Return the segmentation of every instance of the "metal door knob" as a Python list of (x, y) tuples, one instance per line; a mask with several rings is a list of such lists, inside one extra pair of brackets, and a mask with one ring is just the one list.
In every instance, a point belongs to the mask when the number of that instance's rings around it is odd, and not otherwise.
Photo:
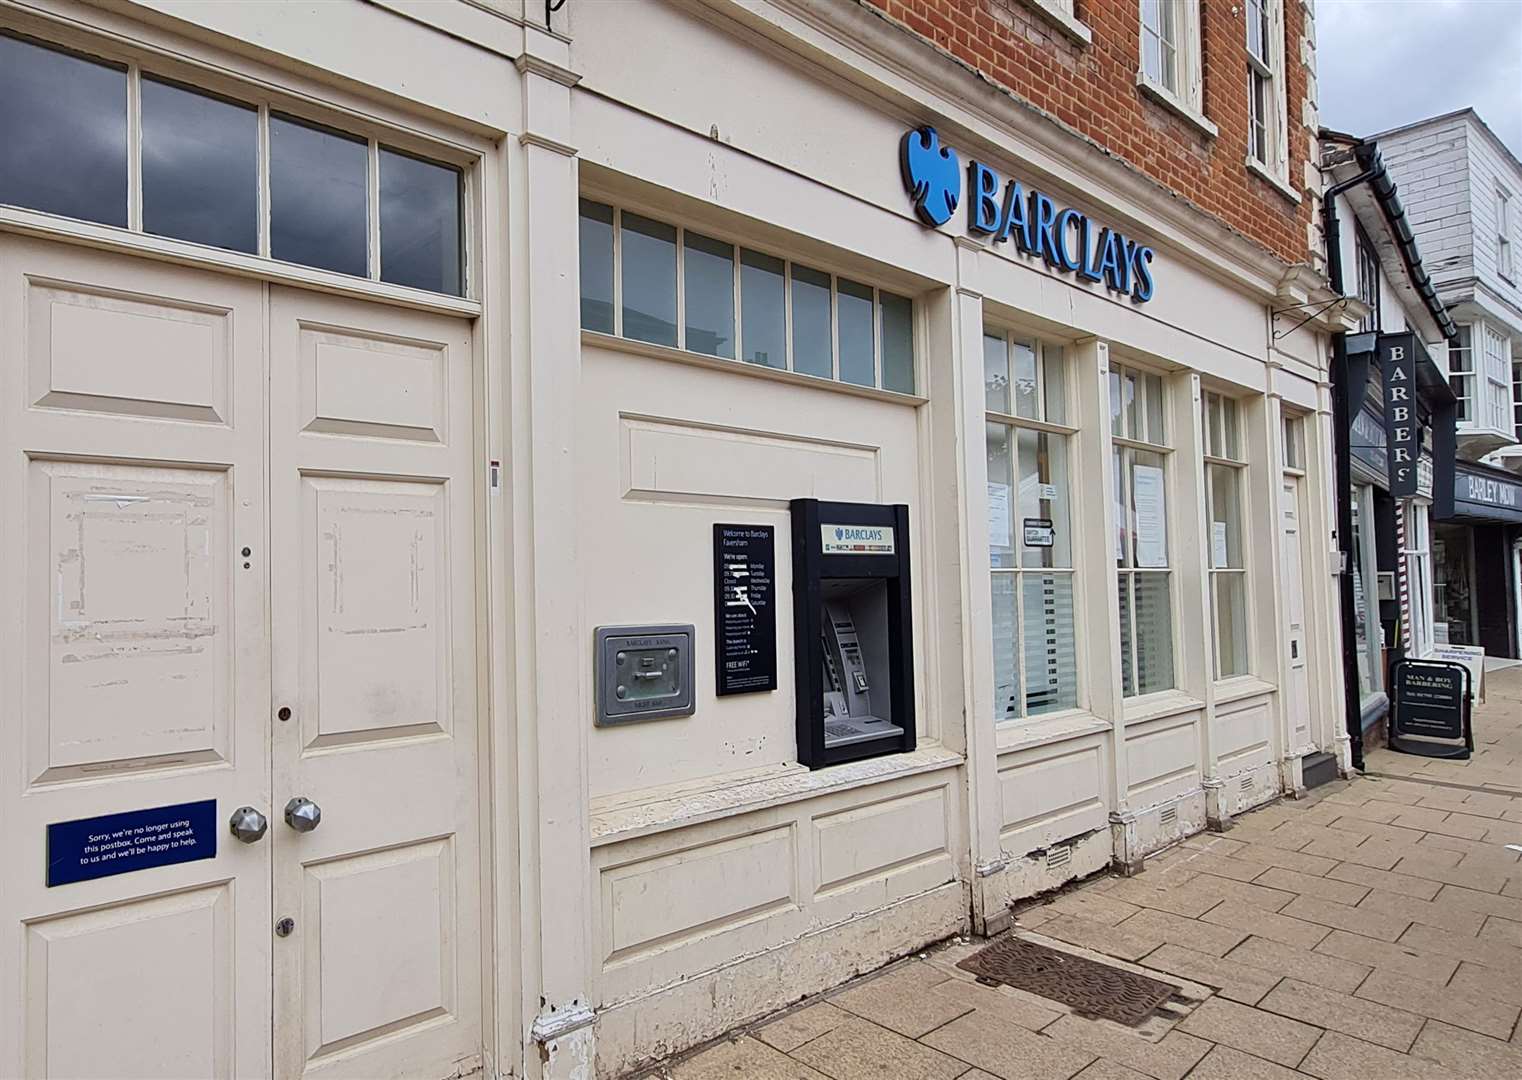
[(265, 835), (268, 825), (268, 819), (255, 808), (244, 806), (235, 810), (229, 820), (229, 828), (232, 835), (242, 842), (249, 844), (255, 843)]
[(289, 826), (299, 832), (309, 832), (315, 829), (321, 821), (322, 812), (317, 804), (302, 795), (291, 799), (284, 808), (284, 817)]

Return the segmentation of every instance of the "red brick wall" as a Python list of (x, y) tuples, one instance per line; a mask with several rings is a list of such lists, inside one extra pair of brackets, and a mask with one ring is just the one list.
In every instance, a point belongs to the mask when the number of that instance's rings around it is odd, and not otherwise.
[[(1182, 197), (1223, 220), (1288, 263), (1309, 261), (1307, 232), (1312, 200), (1296, 205), (1245, 167), (1248, 143), (1247, 64), (1243, 0), (1201, 0), (1203, 113), (1219, 130), (1214, 138), (1142, 93), (1135, 82), (1139, 63), (1139, 0), (1075, 0), (1076, 15), (1093, 33), (1088, 46), (1073, 41), (1025, 0), (860, 0), (1089, 138)], [(1301, 61), (1303, 12), (1299, 0), (1283, 0), (1290, 186), (1300, 191), (1308, 142), (1302, 120), (1307, 71)]]

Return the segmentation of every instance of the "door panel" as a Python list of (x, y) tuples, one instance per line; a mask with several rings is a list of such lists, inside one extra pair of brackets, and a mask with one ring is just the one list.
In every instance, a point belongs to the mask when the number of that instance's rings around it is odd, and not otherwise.
[[(258, 284), (40, 241), (0, 236), (0, 506), (0, 608), (15, 613), (0, 630), (0, 744), (20, 751), (0, 757), (0, 854), (10, 869), (0, 880), (0, 972), (19, 973), (0, 979), (0, 1076), (240, 1077), (266, 1075), (271, 1066), (269, 889), (272, 843), (239, 844), (221, 824), (242, 804), (270, 813), (265, 555), (263, 295)], [(48, 824), (211, 799), (216, 802), (216, 857), (47, 887)]]
[(1283, 602), (1289, 666), (1285, 697), (1292, 747), (1299, 749), (1307, 747), (1312, 742), (1309, 727), (1309, 678), (1304, 619), (1305, 604), (1300, 526), (1300, 483), (1298, 477), (1286, 477), (1283, 482), (1281, 496), (1282, 542), (1281, 546)]
[[(234, 936), (231, 890), (227, 883), (35, 922), (27, 928), (28, 1000), (44, 1005), (32, 1014), (28, 1076), (93, 1077), (197, 1080), (240, 1075), (234, 1066)], [(133, 1008), (134, 1001), (152, 1006)]]
[(321, 806), (322, 821), (309, 833), (278, 823), (275, 830), (275, 916), (295, 919), (295, 931), (275, 948), (276, 1076), (442, 1077), (479, 1054), (481, 1033), (476, 739), (475, 578), (470, 329), (463, 321), (271, 287), (270, 485), (273, 546), (272, 618), (275, 706), (293, 710), (273, 733), (276, 801), (303, 795)]

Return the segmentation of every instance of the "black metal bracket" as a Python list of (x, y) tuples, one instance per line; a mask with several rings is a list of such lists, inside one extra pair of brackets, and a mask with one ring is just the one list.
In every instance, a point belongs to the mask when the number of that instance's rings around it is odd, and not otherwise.
[(1281, 315), (1310, 310), (1308, 315), (1293, 326), (1284, 330), (1273, 330), (1272, 339), (1278, 341), (1301, 328), (1319, 316), (1335, 307), (1345, 308), (1349, 298), (1345, 296), (1338, 296), (1326, 301), (1295, 305), (1285, 308), (1272, 310), (1271, 315), (1276, 322)]
[(547, 29), (551, 29), (551, 23), (550, 16), (555, 12), (559, 11), (565, 4), (568, 0), (545, 0), (545, 25)]

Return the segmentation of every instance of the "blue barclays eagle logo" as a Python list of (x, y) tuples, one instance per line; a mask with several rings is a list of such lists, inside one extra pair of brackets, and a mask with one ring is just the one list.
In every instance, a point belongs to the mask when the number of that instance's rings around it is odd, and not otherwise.
[(844, 539), (844, 529), (837, 527), (835, 530), (835, 536), (838, 541)]
[(940, 145), (937, 132), (931, 126), (922, 126), (905, 134), (901, 144), (900, 162), (904, 186), (914, 201), (915, 211), (921, 220), (935, 228), (944, 224), (954, 215), (959, 202), (960, 168), (958, 156), (954, 150)]

